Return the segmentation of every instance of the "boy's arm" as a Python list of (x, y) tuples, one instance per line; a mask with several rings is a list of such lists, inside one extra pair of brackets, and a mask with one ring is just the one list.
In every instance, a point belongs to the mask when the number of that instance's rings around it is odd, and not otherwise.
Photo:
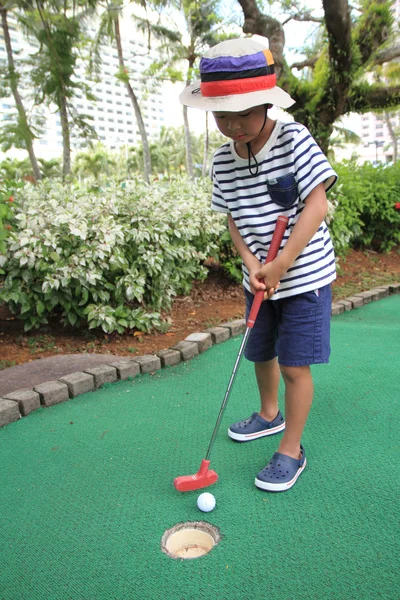
[[(253, 294), (260, 290), (266, 290), (266, 285), (255, 276), (259, 271), (261, 266), (260, 262), (251, 252), (241, 236), (240, 232), (237, 228), (231, 215), (229, 213), (228, 218), (228, 226), (232, 241), (247, 268), (249, 272), (249, 281), (251, 290)], [(276, 287), (275, 285), (274, 287), (265, 292), (265, 299), (273, 295)]]
[(254, 274), (259, 279), (264, 279), (265, 283), (268, 288), (275, 288), (279, 282), (318, 230), (326, 215), (328, 210), (328, 206), (326, 197), (324, 184), (320, 183), (312, 190), (305, 200), (305, 206), (289, 237), (287, 242), (284, 247), (275, 260), (264, 266)]

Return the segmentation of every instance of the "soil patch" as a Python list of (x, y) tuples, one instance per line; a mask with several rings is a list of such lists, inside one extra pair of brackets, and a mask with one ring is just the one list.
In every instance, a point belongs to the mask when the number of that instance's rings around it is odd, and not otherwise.
[[(0, 307), (0, 369), (59, 354), (93, 353), (110, 354), (131, 357), (151, 353), (170, 347), (186, 338), (191, 333), (201, 331), (226, 321), (244, 317), (244, 300), (241, 286), (231, 282), (218, 268), (210, 267), (209, 275), (204, 282), (195, 281), (190, 295), (176, 298), (170, 314), (166, 316), (170, 325), (169, 330), (165, 333), (144, 334), (140, 332), (133, 332), (122, 335), (116, 334), (107, 335), (100, 331), (69, 330), (56, 323), (34, 332), (24, 334), (22, 322), (10, 315), (5, 306)], [(338, 277), (333, 286), (333, 296), (335, 300), (342, 299), (357, 292), (371, 289), (378, 286), (400, 281), (400, 246), (385, 255), (370, 251), (351, 251), (346, 258), (339, 261)]]

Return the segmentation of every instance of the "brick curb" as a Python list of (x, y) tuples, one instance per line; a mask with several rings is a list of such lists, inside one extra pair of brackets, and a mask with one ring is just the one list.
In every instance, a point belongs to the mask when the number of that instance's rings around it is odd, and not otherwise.
[[(96, 390), (106, 383), (110, 383), (134, 377), (140, 374), (152, 373), (168, 366), (172, 366), (191, 359), (217, 344), (244, 333), (246, 328), (245, 319), (237, 319), (206, 330), (202, 332), (192, 333), (188, 337), (171, 348), (160, 350), (153, 355), (145, 355), (129, 359), (112, 360), (109, 364), (88, 368), (81, 372), (72, 373), (59, 378), (58, 380), (46, 382), (35, 386), (32, 390), (27, 388), (8, 393), (0, 400), (0, 428), (21, 418), (27, 416), (36, 409), (54, 405), (76, 397), (87, 392)], [(395, 283), (358, 293), (332, 304), (331, 316), (335, 316), (388, 296), (400, 293), (400, 283)]]

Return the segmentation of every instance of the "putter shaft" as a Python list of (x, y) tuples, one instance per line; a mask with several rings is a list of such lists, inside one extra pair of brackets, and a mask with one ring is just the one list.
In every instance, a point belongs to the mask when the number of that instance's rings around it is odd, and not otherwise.
[(227, 388), (216, 422), (212, 436), (206, 453), (205, 460), (209, 460), (209, 459), (220, 425), (229, 397), (240, 363), (243, 356), (246, 345), (251, 331), (251, 327), (247, 327), (244, 335), (242, 341), (234, 366)]

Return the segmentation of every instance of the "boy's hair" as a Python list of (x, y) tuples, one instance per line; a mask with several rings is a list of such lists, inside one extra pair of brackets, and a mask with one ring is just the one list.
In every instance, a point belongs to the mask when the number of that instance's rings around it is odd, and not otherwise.
[(238, 38), (222, 42), (211, 48), (200, 61), (200, 69), (201, 81), (186, 87), (180, 95), (180, 101), (184, 105), (208, 111), (216, 111), (239, 112), (255, 106), (266, 104), (273, 104), (282, 108), (289, 108), (295, 101), (283, 90), (276, 85), (276, 77), (274, 67), (274, 60), (271, 51), (259, 42), (251, 38)]

